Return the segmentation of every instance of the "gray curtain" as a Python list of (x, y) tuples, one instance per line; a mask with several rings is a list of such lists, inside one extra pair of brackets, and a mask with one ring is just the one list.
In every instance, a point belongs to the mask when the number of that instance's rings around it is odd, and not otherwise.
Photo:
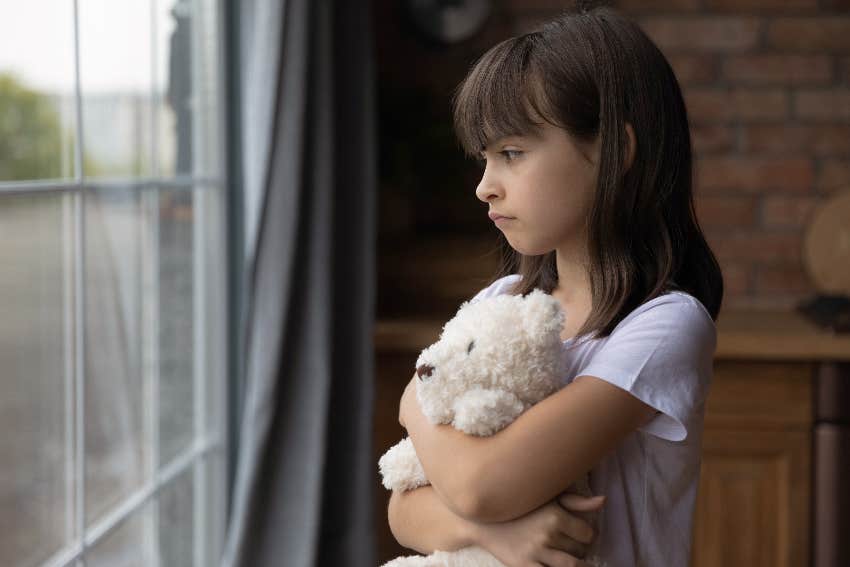
[(246, 220), (246, 256), (249, 269), (245, 378), (232, 511), (222, 563), (224, 567), (376, 566), (373, 527), (373, 505), (376, 464), (372, 462), (373, 370), (373, 336), (375, 285), (377, 163), (371, 14), (369, 2), (333, 2), (329, 0), (249, 0), (238, 3), (241, 74), (242, 159)]

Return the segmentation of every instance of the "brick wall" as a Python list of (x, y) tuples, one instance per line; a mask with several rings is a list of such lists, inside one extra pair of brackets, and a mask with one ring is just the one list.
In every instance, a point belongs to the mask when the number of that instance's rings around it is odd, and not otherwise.
[[(816, 292), (803, 267), (803, 240), (806, 226), (818, 204), (837, 192), (850, 190), (850, 0), (621, 0), (614, 5), (636, 20), (667, 56), (682, 86), (690, 118), (695, 155), (695, 199), (700, 222), (724, 271), (726, 290), (724, 306), (790, 306)], [(550, 0), (506, 0), (504, 4), (515, 34), (556, 13), (568, 3)]]

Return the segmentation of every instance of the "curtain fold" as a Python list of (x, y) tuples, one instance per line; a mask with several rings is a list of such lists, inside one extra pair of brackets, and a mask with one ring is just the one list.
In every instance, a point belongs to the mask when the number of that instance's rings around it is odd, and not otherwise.
[(253, 205), (257, 218), (255, 245), (245, 244), (250, 272), (246, 349), (245, 391), (240, 428), (233, 506), (222, 563), (226, 567), (376, 566), (376, 554), (373, 530), (375, 466), (372, 462), (372, 425), (374, 390), (373, 339), (375, 291), (377, 162), (371, 17), (369, 3), (332, 2), (327, 0), (250, 0), (239, 5), (241, 26), (240, 57), (246, 70), (242, 85), (243, 159), (246, 206), (246, 241), (253, 239), (249, 212)]

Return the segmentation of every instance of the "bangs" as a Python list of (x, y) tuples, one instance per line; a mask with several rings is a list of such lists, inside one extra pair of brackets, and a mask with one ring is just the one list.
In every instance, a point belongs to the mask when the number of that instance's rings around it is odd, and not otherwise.
[(542, 119), (552, 123), (545, 111), (546, 101), (538, 74), (534, 70), (530, 57), (536, 35), (532, 33), (508, 39), (496, 45), (481, 57), (456, 91), (453, 101), (453, 113), (455, 133), (466, 155), (478, 159), (481, 151), (497, 140), (509, 136), (521, 136), (539, 138), (541, 134)]

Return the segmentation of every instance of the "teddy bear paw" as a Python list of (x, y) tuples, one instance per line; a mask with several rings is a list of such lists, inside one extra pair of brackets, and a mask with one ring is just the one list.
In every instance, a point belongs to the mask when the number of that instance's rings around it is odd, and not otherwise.
[(431, 556), (402, 556), (394, 559), (381, 565), (380, 567), (448, 567), (450, 566), (440, 560), (436, 560)]
[(407, 437), (388, 450), (379, 460), (379, 466), (383, 485), (389, 490), (398, 490), (405, 491), (429, 484), (410, 438)]
[(469, 390), (455, 400), (454, 407), (455, 416), (453, 422), (455, 428), (469, 434), (484, 436), (491, 435), (510, 424), (524, 411), (525, 407), (521, 400), (512, 393), (502, 390), (474, 388)]

